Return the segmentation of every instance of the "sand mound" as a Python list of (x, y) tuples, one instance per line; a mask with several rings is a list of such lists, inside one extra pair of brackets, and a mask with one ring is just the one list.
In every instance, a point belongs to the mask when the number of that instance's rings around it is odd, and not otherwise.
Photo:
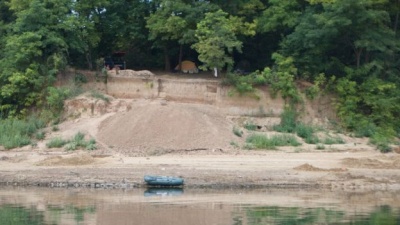
[(203, 105), (166, 102), (162, 100), (150, 101), (141, 100), (133, 103), (131, 110), (125, 113), (119, 113), (107, 119), (101, 124), (97, 138), (111, 148), (121, 150), (126, 153), (140, 152), (145, 155), (154, 153), (156, 150), (159, 154), (164, 150), (175, 150), (204, 148), (209, 149), (221, 148), (226, 149), (230, 147), (230, 141), (240, 141), (232, 132), (233, 124), (225, 116), (212, 106)]
[(295, 170), (304, 171), (313, 171), (320, 172), (318, 171), (335, 172), (343, 172), (348, 170), (345, 168), (337, 168), (325, 169), (316, 167), (311, 165), (307, 163), (305, 164), (303, 164), (294, 168)]

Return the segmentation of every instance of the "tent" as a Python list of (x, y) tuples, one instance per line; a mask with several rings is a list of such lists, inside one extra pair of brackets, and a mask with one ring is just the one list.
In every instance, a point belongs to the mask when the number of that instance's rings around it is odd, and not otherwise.
[[(197, 68), (195, 63), (191, 61), (187, 60), (183, 61), (182, 60), (181, 67), (181, 71), (185, 73), (198, 73), (198, 68)], [(176, 71), (180, 70), (179, 69), (179, 63), (175, 68)]]

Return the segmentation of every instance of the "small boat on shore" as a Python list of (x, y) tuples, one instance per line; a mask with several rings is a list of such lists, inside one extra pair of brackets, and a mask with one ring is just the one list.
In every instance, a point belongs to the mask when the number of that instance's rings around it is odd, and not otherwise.
[(155, 176), (147, 175), (145, 176), (144, 177), (144, 181), (148, 184), (146, 185), (155, 186), (180, 186), (184, 184), (184, 180), (183, 179), (178, 177), (160, 176)]

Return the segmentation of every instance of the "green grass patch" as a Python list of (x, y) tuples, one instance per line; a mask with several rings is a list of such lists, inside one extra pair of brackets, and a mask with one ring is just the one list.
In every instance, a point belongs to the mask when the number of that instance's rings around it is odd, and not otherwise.
[(63, 139), (59, 137), (54, 137), (56, 138), (53, 138), (45, 144), (49, 148), (60, 148), (64, 146), (64, 145), (68, 143), (68, 141)]
[(276, 135), (269, 137), (259, 134), (253, 134), (246, 138), (246, 148), (253, 149), (276, 149), (276, 147), (283, 146), (298, 146), (302, 144), (297, 141), (297, 140), (295, 136), (287, 134), (277, 135)]
[(95, 139), (85, 140), (85, 136), (82, 132), (78, 132), (69, 140), (65, 140), (59, 137), (54, 138), (49, 141), (46, 145), (48, 148), (59, 148), (64, 147), (66, 151), (71, 151), (79, 149), (93, 150), (97, 149), (96, 143)]
[(257, 125), (250, 121), (251, 122), (247, 121), (244, 125), (244, 128), (250, 131), (254, 131), (257, 130)]
[(4, 119), (0, 120), (0, 144), (6, 149), (10, 149), (24, 146), (28, 145), (32, 143), (31, 139), (35, 137), (36, 133), (40, 131), (45, 125), (44, 121), (36, 117), (31, 117), (25, 120), (17, 119)]
[(345, 144), (345, 142), (341, 137), (337, 136), (338, 137), (325, 137), (324, 141), (323, 139), (322, 142), (322, 143), (327, 145), (338, 144)]

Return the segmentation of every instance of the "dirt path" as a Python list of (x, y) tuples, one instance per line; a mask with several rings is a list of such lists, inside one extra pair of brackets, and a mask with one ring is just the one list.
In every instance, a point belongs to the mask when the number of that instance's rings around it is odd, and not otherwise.
[[(383, 154), (367, 144), (366, 140), (344, 137), (346, 144), (327, 146), (326, 150), (316, 150), (314, 145), (304, 144), (300, 147), (287, 147), (274, 151), (254, 151), (238, 149), (228, 143), (234, 141), (241, 145), (245, 140), (233, 134), (232, 127), (238, 125), (221, 112), (209, 106), (190, 104), (168, 103), (161, 101), (135, 101), (118, 99), (110, 103), (115, 108), (105, 111), (102, 115), (90, 116), (81, 115), (78, 119), (71, 119), (59, 125), (59, 131), (49, 132), (45, 140), (34, 147), (30, 146), (9, 151), (0, 151), (0, 182), (4, 185), (64, 187), (131, 188), (144, 186), (143, 176), (147, 174), (175, 176), (184, 177), (186, 187), (240, 188), (247, 187), (314, 188), (349, 191), (390, 190), (400, 190), (400, 155), (395, 153)], [(63, 149), (48, 149), (44, 144), (50, 139), (57, 136), (70, 137), (79, 131), (96, 138), (99, 149), (91, 152), (81, 150), (68, 152)]]

